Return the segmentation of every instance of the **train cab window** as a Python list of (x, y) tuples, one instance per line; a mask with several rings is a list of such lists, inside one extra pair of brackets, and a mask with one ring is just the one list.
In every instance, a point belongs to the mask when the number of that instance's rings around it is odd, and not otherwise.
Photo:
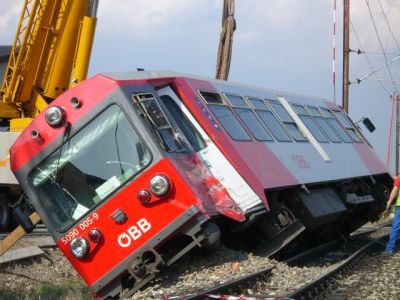
[(343, 128), (340, 124), (339, 122), (328, 108), (320, 108), (320, 109), (325, 117), (329, 124), (340, 138), (346, 143), (352, 143), (352, 139), (350, 137)]
[(275, 111), (292, 136), (296, 141), (307, 141), (307, 139), (304, 135), (299, 129), (296, 123), (295, 122), (280, 102), (276, 100), (269, 100), (269, 102), (272, 107)]
[(314, 120), (312, 116), (308, 113), (303, 105), (296, 104), (292, 104), (293, 109), (295, 110), (299, 117), (303, 122), (318, 142), (326, 143), (329, 142), (329, 141), (325, 135)]
[(352, 124), (344, 113), (340, 111), (334, 111), (334, 113), (340, 122), (346, 129), (348, 133), (355, 142), (361, 142), (361, 140), (359, 136), (357, 134), (355, 129)]
[(290, 137), (283, 127), (279, 121), (270, 109), (265, 103), (264, 100), (256, 98), (248, 97), (248, 99), (255, 112), (259, 118), (277, 140), (281, 142), (288, 142), (292, 141)]
[(234, 95), (230, 95), (224, 94), (230, 104), (234, 107), (233, 108), (241, 120), (257, 140), (264, 141), (272, 141), (273, 139), (271, 135), (264, 126), (255, 113), (247, 104), (244, 99), (240, 96)]
[(54, 152), (33, 169), (29, 176), (29, 180), (38, 196), (49, 218), (56, 230), (64, 232), (80, 219), (122, 187), (150, 164), (151, 160), (151, 155), (147, 147), (121, 108), (114, 103), (101, 113)]
[(323, 132), (324, 132), (331, 142), (338, 143), (342, 142), (341, 141), (341, 140), (329, 124), (327, 120), (323, 117), (321, 113), (316, 107), (312, 106), (307, 106), (307, 108), (310, 113), (315, 121), (319, 126)]
[(200, 134), (193, 125), (188, 119), (178, 105), (169, 95), (164, 95), (160, 97), (165, 106), (165, 107), (183, 134), (186, 138), (188, 142), (195, 152), (197, 152), (206, 147), (205, 141), (203, 139)]
[(185, 150), (181, 142), (176, 138), (176, 134), (174, 130), (157, 100), (151, 93), (144, 93), (142, 94), (136, 94), (132, 96), (134, 103), (136, 104), (139, 111), (151, 125), (160, 139), (161, 140), (161, 144), (166, 151), (171, 152), (181, 152)]

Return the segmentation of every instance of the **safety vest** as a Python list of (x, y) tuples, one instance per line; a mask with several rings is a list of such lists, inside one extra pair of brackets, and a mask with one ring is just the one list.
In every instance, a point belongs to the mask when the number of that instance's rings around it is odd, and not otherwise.
[(400, 190), (398, 193), (397, 199), (395, 203), (395, 206), (398, 207), (400, 206)]

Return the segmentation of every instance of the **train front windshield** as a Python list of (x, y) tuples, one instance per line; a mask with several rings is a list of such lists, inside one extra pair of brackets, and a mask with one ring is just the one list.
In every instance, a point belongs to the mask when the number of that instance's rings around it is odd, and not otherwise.
[(124, 184), (147, 166), (151, 160), (150, 152), (118, 105), (112, 105), (104, 111), (45, 160), (31, 172), (30, 181), (55, 228), (59, 231), (67, 231), (74, 223), (117, 190)]

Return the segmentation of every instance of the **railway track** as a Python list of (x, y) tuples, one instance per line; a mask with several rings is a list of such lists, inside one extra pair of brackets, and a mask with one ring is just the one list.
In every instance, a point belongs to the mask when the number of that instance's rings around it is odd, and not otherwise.
[[(299, 266), (308, 268), (319, 264), (322, 268), (321, 272), (311, 280), (300, 285), (300, 287), (290, 288), (291, 291), (279, 296), (279, 299), (312, 299), (317, 296), (323, 295), (327, 289), (332, 287), (335, 278), (348, 272), (361, 261), (367, 251), (373, 247), (379, 245), (379, 241), (389, 233), (390, 221), (378, 227), (364, 229), (352, 235), (348, 241), (338, 240), (327, 243), (301, 253), (283, 261), (283, 263), (289, 266)], [(190, 294), (168, 297), (164, 299), (215, 299), (224, 295), (245, 295), (250, 298), (265, 299), (277, 298), (277, 295), (262, 292), (275, 272), (281, 272), (279, 263), (275, 266), (269, 267), (245, 276), (223, 283), (202, 291)]]
[[(28, 233), (23, 236), (25, 237), (29, 237), (46, 236), (50, 236), (50, 235), (46, 227), (42, 224), (38, 224), (31, 233)], [(7, 232), (3, 233), (0, 233), (0, 240), (1, 240), (8, 236), (10, 234)]]
[[(50, 235), (47, 229), (43, 224), (38, 224), (35, 228), (31, 233), (26, 234), (20, 239), (9, 249), (0, 255), (0, 264), (10, 263), (19, 260), (25, 260), (29, 258), (43, 254), (43, 248), (54, 248), (56, 244), (53, 239)], [(0, 233), (0, 245), (2, 245), (1, 243), (6, 241), (9, 233)]]
[[(195, 290), (193, 287), (190, 289), (181, 289), (187, 291), (176, 296), (164, 296), (167, 295), (174, 295), (174, 293), (167, 293), (155, 295), (152, 297), (141, 295), (142, 298), (135, 294), (132, 299), (203, 299), (214, 299), (220, 297), (220, 295), (246, 295), (250, 297), (267, 298), (274, 298), (285, 295), (297, 299), (310, 297), (314, 293), (323, 293), (324, 288), (332, 289), (333, 285), (333, 279), (326, 279), (325, 282), (322, 276), (329, 270), (327, 266), (314, 269), (309, 266), (316, 265), (316, 257), (325, 257), (325, 261), (330, 261), (330, 273), (334, 276), (333, 265), (338, 265), (352, 255), (355, 251), (356, 246), (362, 247), (361, 242), (352, 247), (348, 247), (346, 254), (338, 255), (325, 255), (332, 249), (338, 249), (343, 243), (343, 241), (333, 241), (306, 251), (281, 262), (271, 260), (271, 265), (255, 272), (249, 272), (245, 275), (234, 280), (227, 280), (214, 286), (210, 285), (203, 285), (203, 287), (211, 287), (200, 291), (196, 288), (196, 292), (190, 293), (190, 290)], [(263, 291), (260, 283), (271, 284), (271, 280), (275, 280), (275, 285), (277, 281), (275, 278), (277, 273), (293, 272), (297, 272), (296, 266), (303, 268), (309, 268), (311, 272), (320, 272), (310, 280), (301, 278), (301, 286), (293, 284), (293, 276), (287, 281), (293, 285), (289, 286), (290, 292), (270, 294)], [(376, 232), (391, 224), (388, 223), (378, 228), (364, 228), (352, 236), (351, 240), (358, 239), (365, 240), (364, 236), (371, 235), (380, 235)], [(31, 234), (26, 236), (26, 240), (29, 241), (42, 238), (39, 236), (48, 236), (48, 233), (44, 226), (38, 226)], [(226, 259), (232, 267), (237, 260), (240, 264), (246, 264), (250, 265), (259, 261), (243, 257), (243, 259), (235, 260)], [(347, 264), (343, 263), (343, 268), (347, 269), (356, 264), (350, 258)], [(302, 295), (299, 296), (290, 294), (296, 292)], [(222, 256), (231, 254), (225, 251)], [(153, 289), (158, 291), (158, 286)], [(316, 282), (313, 286), (311, 281)], [(359, 260), (363, 257), (361, 253)], [(213, 276), (212, 270), (209, 274)], [(242, 256), (247, 256), (244, 252)], [(161, 283), (166, 279), (164, 277)], [(176, 283), (178, 286), (182, 283)], [(322, 258), (318, 260), (324, 261)], [(336, 274), (344, 274), (339, 272)], [(286, 266), (283, 269), (282, 265)], [(300, 288), (304, 289), (302, 292)]]

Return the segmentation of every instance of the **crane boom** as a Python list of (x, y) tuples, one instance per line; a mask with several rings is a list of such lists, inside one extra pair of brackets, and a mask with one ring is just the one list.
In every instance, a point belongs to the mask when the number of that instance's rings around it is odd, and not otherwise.
[(233, 35), (236, 28), (236, 22), (234, 17), (235, 9), (235, 0), (224, 0), (224, 3), (222, 17), (222, 27), (220, 36), (220, 40), (217, 58), (216, 79), (227, 80), (228, 78), (231, 60), (232, 51)]
[[(17, 182), (9, 167), (9, 159), (8, 150), (18, 135), (32, 120), (35, 116), (45, 109), (50, 102), (72, 86), (86, 79), (95, 31), (98, 0), (24, 0), (22, 10), (4, 78), (0, 91), (0, 219), (0, 230), (7, 230), (11, 219), (9, 205), (20, 198)], [(24, 230), (19, 225), (0, 245), (0, 254), (10, 247), (24, 234)], [(35, 211), (31, 216), (31, 220), (34, 225), (41, 220)]]
[(4, 79), (0, 92), (2, 99), (0, 106), (0, 118), (10, 119), (10, 131), (20, 131), (41, 111), (54, 99), (74, 84), (86, 78), (96, 21), (97, 0), (63, 1), (39, 0), (25, 0)]

